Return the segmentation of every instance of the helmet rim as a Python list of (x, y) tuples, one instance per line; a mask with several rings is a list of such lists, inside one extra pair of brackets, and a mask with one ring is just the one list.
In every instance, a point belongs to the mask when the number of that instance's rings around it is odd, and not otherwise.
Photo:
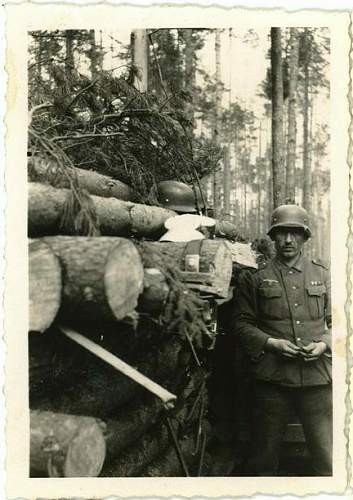
[(271, 226), (267, 233), (268, 236), (272, 237), (273, 231), (278, 228), (283, 227), (295, 228), (299, 228), (303, 229), (306, 237), (306, 239), (310, 238), (312, 234), (310, 228), (307, 226), (303, 224), (296, 223), (292, 223), (288, 222), (289, 223), (278, 223)]
[(310, 238), (312, 234), (311, 230), (308, 224), (309, 222), (309, 218), (307, 212), (304, 208), (297, 205), (291, 204), (287, 204), (277, 207), (273, 212), (271, 218), (271, 225), (266, 234), (272, 238), (273, 230), (281, 227), (296, 228), (303, 228), (306, 239)]
[(186, 206), (180, 205), (175, 205), (173, 204), (169, 205), (168, 206), (166, 202), (165, 207), (171, 210), (183, 212), (188, 213), (195, 213), (197, 212), (196, 208), (189, 207), (185, 205)]

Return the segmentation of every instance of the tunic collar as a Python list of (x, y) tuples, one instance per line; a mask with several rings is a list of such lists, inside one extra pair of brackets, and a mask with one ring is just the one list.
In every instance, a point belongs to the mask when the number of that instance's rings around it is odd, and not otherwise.
[(303, 271), (304, 259), (302, 253), (300, 253), (296, 262), (290, 266), (287, 265), (281, 261), (276, 257), (275, 256), (274, 261), (275, 265), (279, 268), (282, 268), (287, 270), (289, 269), (293, 269), (297, 271), (302, 272)]

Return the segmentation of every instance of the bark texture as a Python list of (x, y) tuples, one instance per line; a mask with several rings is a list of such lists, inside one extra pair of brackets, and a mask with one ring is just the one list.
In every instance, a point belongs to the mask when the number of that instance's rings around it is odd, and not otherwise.
[(309, 215), (311, 211), (311, 202), (312, 194), (311, 190), (312, 184), (311, 159), (311, 154), (309, 140), (309, 122), (310, 100), (309, 94), (310, 84), (310, 59), (311, 54), (310, 41), (307, 28), (305, 29), (303, 39), (303, 49), (304, 59), (303, 63), (304, 69), (303, 94), (303, 207), (308, 211)]
[(160, 421), (151, 431), (145, 434), (140, 438), (135, 441), (135, 444), (127, 449), (113, 461), (107, 463), (103, 470), (101, 475), (107, 477), (135, 477), (140, 475), (141, 470), (147, 466), (161, 453), (166, 450), (168, 443), (168, 433), (166, 427)]
[(144, 268), (144, 274), (143, 291), (139, 298), (138, 309), (139, 311), (152, 314), (155, 313), (160, 313), (167, 300), (169, 293), (169, 288), (162, 272), (158, 269), (151, 267)]
[[(167, 219), (178, 214), (170, 210), (158, 207), (132, 203), (110, 198), (91, 196), (98, 217), (100, 234), (108, 236), (131, 236), (151, 238), (156, 239), (165, 232), (164, 223)], [(65, 234), (61, 224), (61, 220), (66, 201), (70, 193), (69, 189), (58, 189), (39, 183), (31, 183), (29, 185), (28, 214), (28, 232), (31, 237), (59, 234)], [(216, 221), (216, 236), (232, 239), (236, 239), (238, 234), (237, 228), (232, 223), (225, 221)]]
[(63, 414), (57, 414), (50, 412), (31, 411), (30, 418), (30, 471), (32, 476), (47, 477), (94, 477), (99, 475), (105, 459), (105, 440), (103, 434), (104, 424), (93, 418)]
[[(66, 413), (104, 418), (110, 418), (125, 405), (132, 402), (135, 398), (147, 393), (143, 388), (130, 379), (89, 353), (82, 353), (79, 359), (84, 365), (80, 372), (80, 365), (72, 373), (72, 381), (71, 386), (55, 393), (49, 393), (45, 398), (30, 400), (31, 408)], [(180, 343), (176, 340), (165, 343), (157, 350), (143, 351), (133, 357), (123, 359), (131, 364), (142, 373), (169, 390), (173, 388), (173, 382), (167, 382), (173, 377), (178, 378), (178, 367), (179, 353), (181, 349)]]
[(111, 197), (125, 201), (135, 201), (136, 196), (131, 187), (120, 181), (91, 170), (85, 170), (78, 168), (67, 167), (67, 174), (62, 173), (53, 161), (45, 160), (38, 157), (28, 160), (28, 178), (30, 182), (39, 182), (52, 185), (57, 188), (70, 188), (70, 176), (76, 177), (80, 187), (87, 190), (91, 194), (98, 196), (109, 198)]
[(286, 180), (286, 202), (295, 203), (295, 176), (296, 154), (296, 135), (297, 131), (296, 120), (296, 98), (299, 63), (299, 39), (298, 30), (295, 28), (290, 28), (290, 38), (289, 43), (290, 47), (289, 64), (289, 85), (288, 108), (288, 136), (287, 157)]
[[(220, 142), (219, 135), (221, 104), (222, 95), (221, 88), (221, 30), (217, 29), (215, 31), (215, 53), (216, 75), (215, 107), (214, 126), (214, 140), (217, 146)], [(220, 187), (219, 178), (217, 170), (215, 170), (213, 176), (213, 212), (215, 217), (218, 217), (221, 208), (220, 205)]]
[(141, 92), (147, 92), (148, 88), (148, 47), (149, 49), (147, 30), (145, 29), (137, 29), (132, 31), (132, 56), (133, 64), (137, 70), (134, 75), (134, 84), (137, 89)]
[[(164, 231), (163, 223), (170, 217), (175, 216), (174, 212), (163, 208), (141, 205), (110, 198), (91, 196), (99, 223), (99, 229), (102, 235), (113, 236), (128, 236), (135, 235), (141, 237), (154, 237)], [(29, 183), (28, 219), (28, 231), (31, 236), (40, 236), (58, 234), (62, 234), (61, 219), (66, 201), (70, 191), (66, 189), (57, 189), (40, 183)]]
[[(142, 476), (147, 477), (157, 477), (184, 476), (184, 474), (174, 447), (171, 445), (169, 448), (146, 467), (141, 473)], [(178, 442), (188, 465), (191, 463), (189, 459), (193, 450), (194, 444), (192, 439), (186, 439)]]
[(283, 160), (283, 78), (282, 61), (281, 28), (271, 28), (271, 68), (272, 90), (272, 159), (273, 181), (273, 192), (274, 208), (284, 203), (285, 195), (285, 172)]
[(107, 457), (107, 461), (114, 459), (124, 451), (128, 447), (132, 444), (137, 442), (159, 419), (162, 411), (162, 404), (158, 399), (153, 396), (148, 394), (143, 398), (138, 398), (115, 413), (112, 418), (105, 421), (106, 427)]

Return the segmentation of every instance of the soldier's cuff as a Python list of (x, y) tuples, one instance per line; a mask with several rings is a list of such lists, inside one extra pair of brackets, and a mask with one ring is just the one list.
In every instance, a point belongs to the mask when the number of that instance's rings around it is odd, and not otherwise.
[(256, 344), (252, 346), (251, 359), (253, 362), (257, 362), (261, 360), (265, 353), (265, 346), (268, 340), (271, 336), (260, 330), (259, 331), (256, 340)]
[(332, 346), (332, 339), (331, 332), (332, 331), (328, 330), (324, 332), (324, 334), (318, 339), (313, 340), (316, 342), (323, 342), (325, 343), (327, 347), (327, 351), (324, 354), (327, 356), (331, 356)]

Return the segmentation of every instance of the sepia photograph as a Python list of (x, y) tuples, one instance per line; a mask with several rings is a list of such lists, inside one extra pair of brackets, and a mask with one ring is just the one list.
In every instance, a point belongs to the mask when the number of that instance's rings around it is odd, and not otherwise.
[[(9, 174), (10, 209), (14, 219), (8, 290), (14, 291), (19, 275), (26, 285), (14, 301), (8, 299), (7, 331), (8, 339), (9, 462), (12, 497), (34, 494), (47, 498), (102, 498), (116, 493), (126, 498), (129, 484), (134, 495), (206, 494), (305, 493), (344, 491), (347, 479), (346, 458), (347, 322), (344, 309), (347, 305), (348, 171), (348, 48), (348, 24), (335, 22), (328, 17), (265, 17), (215, 17), (214, 24), (194, 14), (187, 24), (179, 17), (127, 17), (125, 22), (103, 22), (93, 16), (52, 21), (47, 10), (42, 22), (23, 22), (10, 65), (17, 70), (13, 94), (25, 113), (19, 123), (19, 143), (9, 133), (9, 158), (18, 154), (20, 169)], [(10, 321), (21, 315), (15, 301), (24, 298), (22, 322)], [(13, 452), (15, 440), (23, 443), (21, 457)], [(9, 130), (14, 132), (15, 116), (10, 110)], [(22, 341), (13, 346), (17, 328)], [(8, 27), (15, 27), (15, 7)], [(16, 486), (16, 469), (24, 484)], [(18, 394), (10, 394), (18, 381)]]
[(285, 28), (254, 29), (235, 26), (223, 29), (149, 29), (128, 31), (74, 30), (28, 32), (29, 127), (28, 132), (29, 346), (30, 477), (130, 477), (149, 476), (332, 475), (332, 453), (330, 247), (330, 134), (328, 118), (330, 53), (330, 31), (325, 28)]

